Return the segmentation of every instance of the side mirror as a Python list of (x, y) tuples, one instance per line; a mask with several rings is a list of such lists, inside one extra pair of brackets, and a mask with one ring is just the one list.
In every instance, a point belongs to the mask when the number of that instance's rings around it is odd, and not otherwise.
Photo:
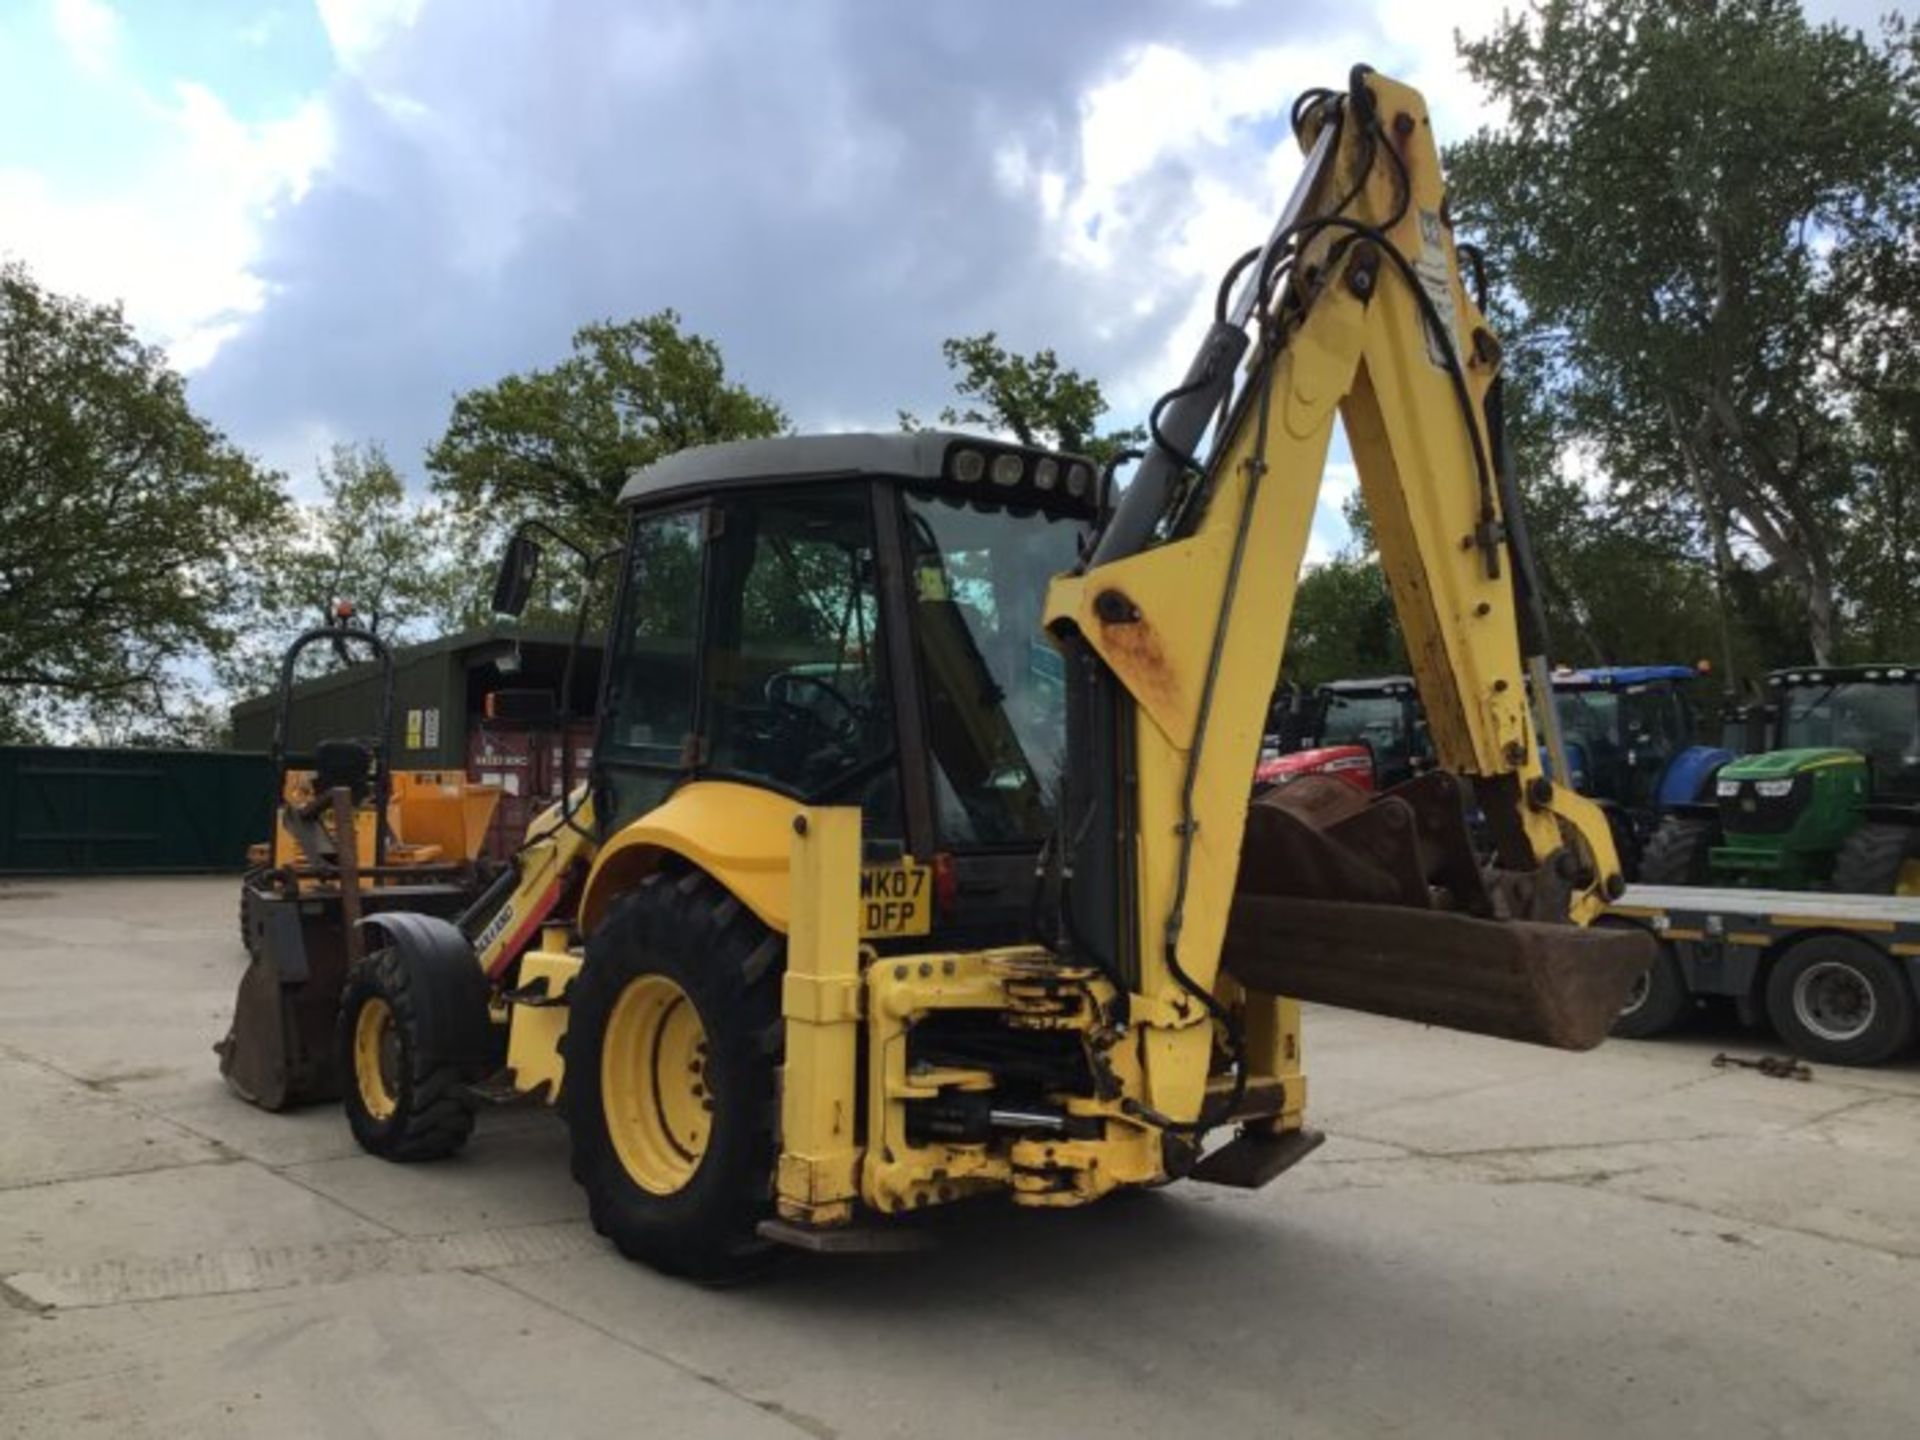
[(509, 541), (498, 568), (491, 607), (496, 614), (519, 618), (526, 608), (538, 568), (541, 551), (538, 544), (524, 532), (516, 532)]

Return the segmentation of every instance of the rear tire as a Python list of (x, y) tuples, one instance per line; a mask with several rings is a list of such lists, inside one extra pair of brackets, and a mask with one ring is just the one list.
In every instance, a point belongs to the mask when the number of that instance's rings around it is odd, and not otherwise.
[[(406, 1162), (444, 1158), (462, 1149), (473, 1131), (475, 1103), (465, 1088), (477, 1078), (472, 1066), (441, 1055), (428, 1015), (474, 1004), (472, 992), (465, 988), (427, 996), (422, 990), (435, 982), (434, 971), (409, 968), (395, 949), (383, 949), (365, 958), (350, 971), (342, 995), (337, 1041), (344, 1108), (355, 1138), (366, 1151), (389, 1160)], [(486, 1021), (482, 997), (480, 1023)]]
[[(615, 905), (588, 942), (586, 962), (571, 992), (563, 1105), (570, 1130), (573, 1177), (586, 1189), (592, 1224), (627, 1256), (667, 1273), (711, 1284), (738, 1280), (766, 1263), (773, 1248), (756, 1233), (759, 1222), (773, 1214), (777, 1073), (785, 1040), (780, 1008), (785, 944), (723, 887), (698, 869), (671, 861)], [(704, 1115), (693, 1113), (675, 1086), (687, 1088)], [(699, 1037), (694, 1059), (686, 1060), (688, 1034)], [(653, 995), (652, 1019), (634, 1022)], [(608, 1096), (613, 1085), (648, 1087)]]
[(1638, 881), (1645, 884), (1676, 885), (1699, 885), (1707, 883), (1709, 876), (1708, 855), (1718, 836), (1717, 821), (1699, 817), (1670, 815), (1662, 819), (1640, 856)]
[(1915, 831), (1910, 826), (1868, 822), (1852, 832), (1841, 845), (1836, 857), (1833, 872), (1833, 889), (1841, 893), (1891, 895), (1898, 892), (1902, 870), (1912, 852)]
[(1795, 1052), (1811, 1060), (1854, 1066), (1875, 1066), (1893, 1057), (1913, 1039), (1916, 1004), (1907, 980), (1893, 960), (1872, 944), (1851, 937), (1825, 934), (1810, 937), (1792, 945), (1773, 968), (1766, 986), (1767, 1013), (1775, 1029)]

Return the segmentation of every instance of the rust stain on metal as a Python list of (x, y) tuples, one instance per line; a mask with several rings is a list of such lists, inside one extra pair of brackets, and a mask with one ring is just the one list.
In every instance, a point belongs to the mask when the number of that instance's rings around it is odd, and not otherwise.
[[(1179, 681), (1159, 633), (1137, 608), (1128, 603), (1123, 612), (1118, 604), (1097, 604), (1095, 613), (1100, 625), (1104, 652), (1110, 666), (1125, 676), (1137, 697), (1171, 707), (1180, 696)], [(1118, 592), (1103, 592), (1102, 600)]]
[(1178, 697), (1178, 685), (1157, 632), (1144, 619), (1122, 624), (1102, 626), (1110, 665), (1126, 676), (1137, 697), (1171, 704)]

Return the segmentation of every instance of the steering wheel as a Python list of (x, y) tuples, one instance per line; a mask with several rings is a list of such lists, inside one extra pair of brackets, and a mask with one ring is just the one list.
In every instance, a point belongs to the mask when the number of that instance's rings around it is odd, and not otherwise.
[[(764, 688), (765, 697), (770, 704), (783, 710), (802, 712), (810, 721), (830, 729), (840, 740), (849, 741), (857, 737), (864, 724), (865, 711), (834, 684), (820, 677), (803, 672), (781, 671), (769, 677)], [(839, 713), (836, 724), (819, 715), (814, 708), (799, 701), (791, 694), (797, 688), (808, 688), (825, 697)]]

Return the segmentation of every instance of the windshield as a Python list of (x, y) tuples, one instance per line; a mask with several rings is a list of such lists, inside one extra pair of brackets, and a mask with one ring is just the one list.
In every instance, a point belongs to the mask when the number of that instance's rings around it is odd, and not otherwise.
[(1403, 700), (1393, 696), (1351, 696), (1329, 691), (1326, 715), (1322, 729), (1322, 745), (1366, 743), (1378, 753), (1404, 751), (1407, 745), (1403, 730)]
[(944, 844), (1037, 844), (1051, 828), (1053, 795), (1064, 763), (1064, 670), (1061, 659), (1039, 626), (1049, 580), (1075, 563), (1080, 526), (1076, 521), (910, 494), (906, 498), (912, 549), (909, 580), (916, 657), (927, 699), (928, 740), (935, 778), (938, 827)]
[(1868, 759), (1876, 793), (1920, 794), (1920, 689), (1910, 685), (1864, 682), (1794, 685), (1784, 692), (1780, 724), (1780, 748), (1839, 747), (1858, 751)]
[(1616, 742), (1619, 695), (1611, 691), (1555, 689), (1554, 700), (1564, 737), (1567, 741), (1587, 746), (1590, 750), (1597, 746), (1612, 747)]

